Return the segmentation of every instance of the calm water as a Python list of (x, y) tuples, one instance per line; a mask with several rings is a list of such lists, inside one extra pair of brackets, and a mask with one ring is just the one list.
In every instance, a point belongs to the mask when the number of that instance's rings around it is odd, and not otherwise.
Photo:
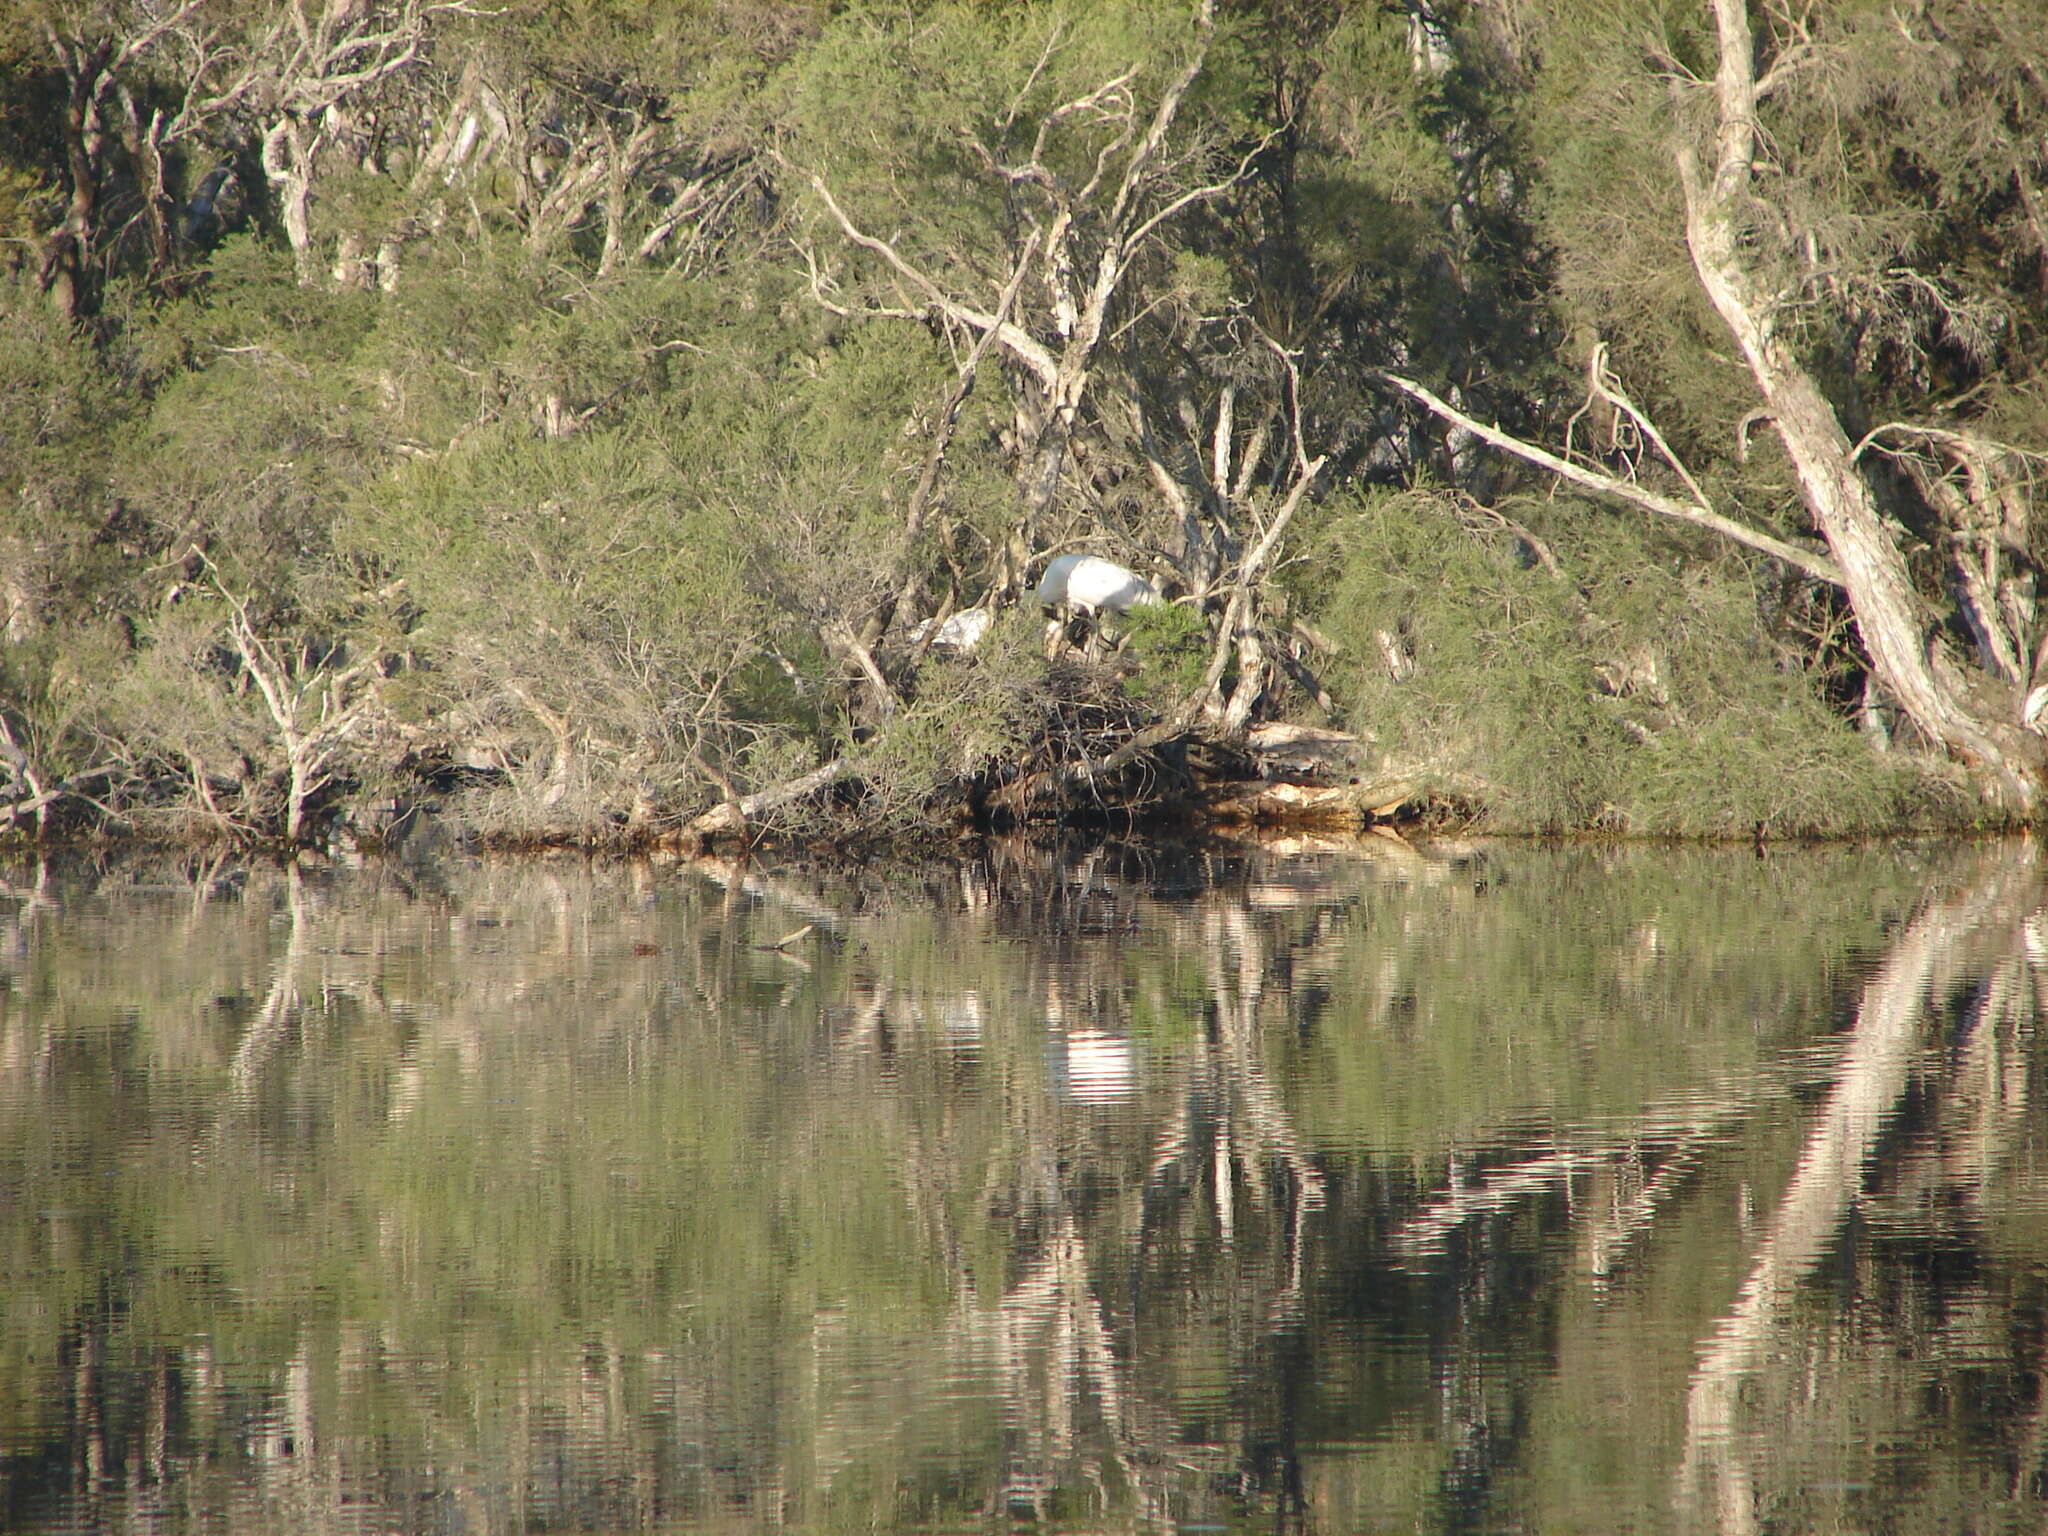
[(0, 901), (0, 1527), (9, 1530), (516, 1532), (613, 1530), (2034, 1531), (2048, 1506), (2048, 1101), (2036, 1023), (2048, 980), (2048, 883), (2026, 845), (1770, 853), (1387, 844), (1363, 852), (1233, 855), (1013, 847), (921, 869), (434, 864), (323, 871), (9, 868)]

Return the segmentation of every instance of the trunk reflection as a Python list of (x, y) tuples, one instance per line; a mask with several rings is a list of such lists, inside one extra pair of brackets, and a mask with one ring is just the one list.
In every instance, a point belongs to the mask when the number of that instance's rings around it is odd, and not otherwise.
[(2035, 1041), (2048, 922), (2033, 848), (1815, 852), (1774, 863), (1714, 853), (1379, 848), (1373, 857), (1043, 848), (1019, 841), (919, 870), (430, 866), (358, 871), (18, 872), (0, 898), (0, 1495), (8, 1528), (443, 1530), (1272, 1526), (1280, 1530), (1949, 1527), (1967, 1510), (2021, 1525), (2043, 1479), (2048, 1186)]

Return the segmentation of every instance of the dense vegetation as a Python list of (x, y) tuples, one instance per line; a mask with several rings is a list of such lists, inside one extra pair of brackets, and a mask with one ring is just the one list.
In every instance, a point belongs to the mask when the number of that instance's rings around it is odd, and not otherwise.
[[(893, 829), (1167, 798), (1277, 717), (1355, 732), (1357, 777), (1514, 826), (1680, 832), (1844, 832), (1914, 822), (2033, 818), (2047, 784), (2048, 644), (2031, 478), (2048, 425), (2036, 362), (2048, 313), (2048, 45), (2030, 0), (1460, 0), (886, 5), (644, 0), (44, 0), (0, 17), (0, 807), (16, 832), (112, 827), (300, 842), (376, 831), (424, 797), (510, 836), (634, 837), (808, 818)], [(1032, 585), (1050, 556), (1079, 550), (1132, 566), (1172, 600), (1123, 624), (1116, 649), (1048, 652)], [(995, 615), (971, 651), (931, 641), (963, 609)]]

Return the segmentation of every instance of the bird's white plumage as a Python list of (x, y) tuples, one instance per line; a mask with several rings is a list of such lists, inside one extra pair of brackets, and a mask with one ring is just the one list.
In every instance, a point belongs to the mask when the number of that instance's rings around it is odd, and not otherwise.
[[(932, 642), (937, 647), (973, 651), (990, 628), (994, 615), (986, 608), (975, 607), (956, 611), (939, 624)], [(931, 631), (934, 621), (927, 619), (912, 627), (907, 638), (914, 644), (922, 643)]]
[(1135, 607), (1160, 603), (1160, 593), (1145, 579), (1117, 563), (1093, 555), (1067, 554), (1050, 561), (1037, 587), (1037, 600), (1045, 607), (1069, 606), (1092, 612), (1104, 610), (1121, 614)]

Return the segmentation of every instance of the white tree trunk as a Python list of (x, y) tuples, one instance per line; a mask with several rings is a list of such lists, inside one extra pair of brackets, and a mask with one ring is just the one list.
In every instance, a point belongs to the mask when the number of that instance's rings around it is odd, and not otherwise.
[(1712, 0), (1719, 36), (1717, 151), (1712, 169), (1702, 166), (1691, 145), (1681, 142), (1676, 153), (1686, 202), (1686, 238), (1698, 279), (1742, 353), (1793, 465), (1804, 502), (1838, 564), (1864, 646), (1881, 680), (1922, 731), (1978, 770), (2012, 811), (2030, 816), (2040, 800), (2042, 756), (2037, 742), (2018, 729), (2018, 699), (2009, 722), (1983, 720), (1935, 670), (1903, 553), (1884, 527), (1871, 489), (1857, 469), (1852, 445), (1818, 383), (1776, 332), (1771, 290), (1746, 255), (1742, 240), (1758, 143), (1758, 89), (1747, 0)]
[(316, 280), (316, 262), (311, 248), (310, 215), (312, 164), (318, 141), (310, 142), (301, 125), (288, 115), (280, 118), (266, 135), (262, 150), (262, 166), (276, 198), (280, 220), (293, 253), (296, 273), (301, 286), (311, 286)]

